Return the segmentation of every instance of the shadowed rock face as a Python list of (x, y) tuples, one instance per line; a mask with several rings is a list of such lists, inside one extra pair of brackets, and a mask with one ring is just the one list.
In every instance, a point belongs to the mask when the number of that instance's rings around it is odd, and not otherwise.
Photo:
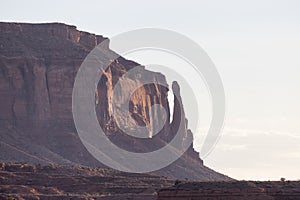
[[(92, 49), (108, 38), (76, 30), (76, 27), (58, 23), (42, 24), (0, 23), (0, 138), (0, 161), (20, 161), (36, 163), (81, 164), (91, 166), (103, 166), (89, 154), (81, 143), (75, 129), (72, 116), (72, 92), (75, 76), (83, 60)], [(173, 91), (180, 98), (174, 98), (174, 112), (172, 121), (170, 122), (170, 111), (168, 99), (168, 89), (157, 82), (166, 83), (165, 77), (160, 73), (148, 71), (142, 66), (132, 61), (120, 57), (109, 66), (100, 80), (95, 94), (96, 98), (96, 110), (99, 123), (111, 141), (123, 149), (135, 152), (147, 152), (161, 148), (174, 137), (175, 132), (179, 131), (183, 141), (192, 137), (192, 132), (188, 130), (182, 105), (178, 83), (173, 83)], [(225, 180), (229, 178), (205, 167), (197, 152), (191, 146), (182, 157), (169, 166), (155, 173), (171, 177), (208, 180)], [(129, 78), (126, 84), (122, 85), (122, 93), (114, 97), (119, 104), (124, 103), (124, 95), (140, 82), (144, 73), (153, 80), (153, 84), (145, 85), (139, 88), (131, 95), (129, 106), (131, 118), (127, 118), (120, 113), (112, 113), (112, 89), (124, 74), (137, 65), (139, 72)], [(116, 119), (130, 127), (135, 125), (155, 127), (164, 126), (160, 132), (152, 137), (152, 128), (149, 132), (150, 139), (138, 139), (125, 134), (116, 124)], [(162, 125), (162, 113), (158, 110), (151, 111), (150, 107), (155, 104), (160, 104), (167, 111), (165, 115), (166, 123)], [(179, 127), (178, 123), (182, 118), (185, 123), (183, 127)], [(106, 51), (111, 52), (107, 42)]]

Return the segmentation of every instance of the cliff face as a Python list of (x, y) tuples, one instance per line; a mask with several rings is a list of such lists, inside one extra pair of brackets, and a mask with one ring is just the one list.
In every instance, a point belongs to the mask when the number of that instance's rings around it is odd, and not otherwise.
[[(72, 92), (75, 76), (83, 60), (95, 46), (106, 39), (101, 36), (79, 31), (73, 26), (58, 23), (40, 24), (0, 23), (0, 126), (1, 147), (0, 160), (7, 161), (22, 161), (40, 163), (78, 163), (93, 166), (102, 165), (89, 155), (79, 140), (73, 123), (72, 112)], [(181, 97), (174, 100), (174, 112), (172, 122), (170, 122), (170, 111), (168, 99), (168, 88), (157, 84), (157, 80), (166, 83), (165, 78), (162, 74), (148, 71), (138, 64), (121, 57), (111, 64), (99, 81), (96, 93), (96, 109), (99, 122), (110, 140), (122, 148), (137, 152), (147, 152), (159, 148), (172, 139), (178, 127), (178, 121), (185, 118), (184, 114), (179, 114), (182, 106)], [(130, 99), (130, 120), (119, 114), (112, 113), (111, 99), (113, 87), (126, 72), (135, 66), (139, 66), (139, 70), (153, 77), (153, 84), (144, 85), (134, 92)], [(211, 180), (228, 178), (205, 167), (197, 154), (191, 146), (181, 158), (171, 165), (155, 173), (173, 177)], [(160, 104), (167, 110), (166, 122), (163, 128), (157, 135), (153, 136), (151, 144), (147, 139), (139, 139), (129, 136), (122, 132), (116, 124), (116, 118), (124, 124), (130, 127), (136, 124), (144, 126), (150, 124), (154, 127), (160, 126), (162, 122), (159, 111), (153, 111), (149, 108), (154, 104)], [(122, 104), (124, 100), (123, 96), (143, 78), (136, 75), (126, 84), (121, 86), (123, 94), (116, 95), (117, 103)], [(183, 139), (192, 135), (185, 125), (180, 131)], [(180, 96), (178, 84), (173, 83), (173, 91)], [(152, 137), (152, 130), (149, 130), (149, 137)], [(108, 46), (106, 51), (111, 51)]]
[(75, 27), (62, 24), (39, 24), (41, 25), (1, 23), (0, 36), (1, 43), (0, 47), (1, 81), (0, 87), (1, 87), (0, 107), (3, 111), (0, 115), (1, 119), (19, 121), (30, 120), (34, 121), (53, 120), (72, 120), (71, 107), (71, 97), (74, 79), (77, 70), (83, 60), (90, 50), (106, 38), (83, 32), (77, 31)]

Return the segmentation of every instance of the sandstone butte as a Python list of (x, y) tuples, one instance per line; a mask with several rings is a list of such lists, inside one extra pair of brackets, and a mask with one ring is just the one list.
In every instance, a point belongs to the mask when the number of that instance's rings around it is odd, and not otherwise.
[[(75, 128), (72, 116), (72, 92), (75, 75), (83, 60), (96, 45), (107, 39), (105, 37), (77, 30), (76, 27), (60, 23), (33, 24), (21, 23), (2, 23), (0, 25), (0, 178), (0, 199), (145, 199), (176, 199), (180, 200), (203, 199), (218, 199), (222, 200), (249, 199), (263, 200), (268, 199), (300, 199), (299, 182), (286, 181), (282, 182), (261, 182), (235, 181), (206, 167), (192, 145), (177, 161), (162, 169), (149, 174), (125, 173), (108, 168), (92, 157), (81, 143)], [(96, 109), (99, 123), (110, 140), (120, 147), (133, 152), (148, 152), (162, 147), (174, 137), (174, 133), (178, 128), (179, 121), (183, 119), (185, 123), (184, 128), (179, 129), (183, 141), (188, 138), (193, 138), (193, 134), (188, 128), (188, 122), (184, 114), (180, 112), (182, 105), (179, 86), (175, 81), (172, 86), (173, 91), (180, 98), (174, 98), (174, 108), (170, 108), (167, 96), (169, 88), (157, 84), (157, 80), (167, 83), (164, 74), (148, 71), (136, 62), (120, 57), (111, 64), (99, 81), (96, 92)], [(126, 121), (129, 127), (135, 124), (161, 124), (160, 113), (149, 113), (149, 107), (155, 103), (162, 105), (168, 112), (167, 121), (161, 131), (151, 139), (151, 144), (148, 140), (134, 138), (123, 133), (116, 124), (114, 116), (122, 120), (124, 116), (111, 113), (111, 98), (112, 88), (122, 75), (135, 66), (140, 68), (141, 73), (153, 77), (153, 84), (149, 84), (139, 88), (132, 96), (130, 101), (131, 119)], [(141, 80), (136, 76), (122, 89), (126, 92)], [(111, 52), (108, 42), (105, 51)], [(173, 109), (173, 119), (169, 119)], [(122, 95), (118, 100), (122, 103)], [(153, 118), (148, 116), (158, 116)]]
[[(31, 24), (23, 23), (2, 23), (0, 25), (0, 138), (0, 160), (4, 162), (24, 162), (38, 164), (53, 164), (70, 165), (79, 164), (92, 167), (106, 167), (90, 155), (82, 144), (75, 129), (72, 113), (72, 93), (74, 81), (77, 71), (86, 56), (96, 45), (107, 39), (105, 37), (77, 30), (76, 27), (60, 23)], [(193, 137), (192, 133), (187, 127), (188, 122), (183, 113), (179, 112), (182, 106), (179, 86), (175, 81), (172, 88), (179, 97), (174, 99), (174, 108), (169, 108), (168, 95), (169, 88), (157, 84), (157, 80), (167, 84), (163, 74), (146, 70), (144, 66), (132, 61), (120, 57), (111, 64), (99, 81), (96, 93), (96, 110), (99, 123), (109, 139), (118, 146), (129, 151), (138, 152), (147, 152), (161, 148), (174, 137), (175, 133), (178, 129), (178, 124), (181, 119), (186, 123), (179, 131), (183, 141)], [(166, 167), (153, 173), (172, 178), (199, 180), (229, 180), (230, 178), (205, 167), (198, 154), (191, 145), (180, 159)], [(122, 92), (125, 93), (143, 78), (143, 74), (152, 77), (154, 83), (138, 88), (131, 97), (129, 106), (131, 114), (130, 121), (121, 115), (111, 113), (111, 98), (112, 88), (126, 72), (136, 66), (139, 66), (140, 76), (131, 77), (130, 82), (122, 87)], [(116, 124), (114, 117), (123, 120), (129, 128), (135, 124), (142, 125), (151, 123), (155, 125), (161, 123), (161, 113), (149, 113), (152, 104), (161, 104), (167, 111), (167, 121), (164, 125), (162, 130), (150, 140), (136, 138), (123, 133)], [(123, 103), (122, 95), (118, 95), (116, 103)], [(170, 110), (174, 110), (173, 119), (170, 120)], [(111, 52), (108, 42), (105, 51)]]

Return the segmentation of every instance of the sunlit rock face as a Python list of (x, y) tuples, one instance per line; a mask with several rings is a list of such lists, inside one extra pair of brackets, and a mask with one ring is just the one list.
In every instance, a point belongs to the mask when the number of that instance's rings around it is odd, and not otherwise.
[[(21, 161), (35, 163), (82, 164), (90, 166), (103, 166), (87, 152), (79, 139), (74, 125), (72, 113), (72, 92), (76, 73), (84, 59), (95, 46), (108, 38), (101, 36), (80, 31), (73, 26), (58, 23), (40, 24), (8, 23), (0, 23), (0, 130), (1, 142), (0, 161)], [(119, 56), (106, 70), (98, 83), (95, 93), (95, 99), (96, 111), (99, 123), (111, 141), (120, 147), (129, 151), (138, 152), (148, 152), (161, 148), (172, 139), (177, 132), (182, 136), (182, 142), (188, 138), (192, 138), (192, 134), (187, 126), (180, 93), (179, 85), (174, 81), (172, 89), (178, 98), (174, 98), (174, 108), (169, 108), (168, 96), (169, 88), (159, 84), (167, 85), (165, 77), (162, 73), (148, 71), (137, 63)], [(183, 156), (171, 165), (154, 173), (171, 177), (210, 180), (224, 180), (228, 178), (205, 167), (197, 152), (190, 146)], [(130, 129), (136, 126), (147, 127), (147, 138), (137, 138), (127, 135), (121, 127), (126, 127)], [(117, 105), (125, 104), (125, 97), (135, 88), (129, 99), (129, 117), (112, 108), (112, 97)], [(121, 89), (119, 93), (113, 94), (113, 88), (130, 69), (135, 67), (139, 70), (133, 75), (127, 77), (126, 81), (121, 83)], [(143, 80), (143, 76), (151, 77), (152, 83), (136, 88)], [(150, 109), (154, 105), (160, 105), (163, 109)], [(104, 50), (111, 52), (107, 42)], [(184, 120), (184, 125), (179, 127), (178, 122)], [(170, 113), (174, 109), (173, 117), (170, 121)]]

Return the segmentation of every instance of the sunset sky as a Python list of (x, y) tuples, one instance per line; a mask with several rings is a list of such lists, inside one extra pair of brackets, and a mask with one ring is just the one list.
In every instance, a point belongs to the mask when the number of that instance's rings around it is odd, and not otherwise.
[[(156, 0), (148, 1), (118, 1), (114, 0), (100, 1), (59, 1), (55, 0), (47, 1), (18, 1), (13, 0), (0, 3), (0, 21), (19, 22), (61, 22), (77, 26), (78, 29), (110, 37), (126, 31), (141, 28), (152, 27), (172, 30), (185, 35), (198, 43), (207, 53), (215, 64), (223, 81), (226, 97), (226, 118), (222, 135), (215, 149), (204, 159), (204, 163), (215, 170), (237, 179), (266, 180), (278, 180), (282, 177), (289, 179), (300, 179), (300, 66), (300, 1), (294, 0), (261, 0), (243, 1), (239, 0), (215, 1), (182, 1), (160, 1)], [(200, 151), (204, 136), (209, 123), (211, 109), (207, 92), (199, 79), (199, 86), (193, 86), (201, 91), (197, 94), (201, 99), (199, 103), (201, 129), (194, 130), (195, 146)], [(138, 53), (127, 56), (142, 64), (161, 64), (170, 65), (179, 71), (185, 67), (178, 59), (167, 55), (155, 52)], [(190, 105), (185, 105), (188, 118), (194, 115)]]

